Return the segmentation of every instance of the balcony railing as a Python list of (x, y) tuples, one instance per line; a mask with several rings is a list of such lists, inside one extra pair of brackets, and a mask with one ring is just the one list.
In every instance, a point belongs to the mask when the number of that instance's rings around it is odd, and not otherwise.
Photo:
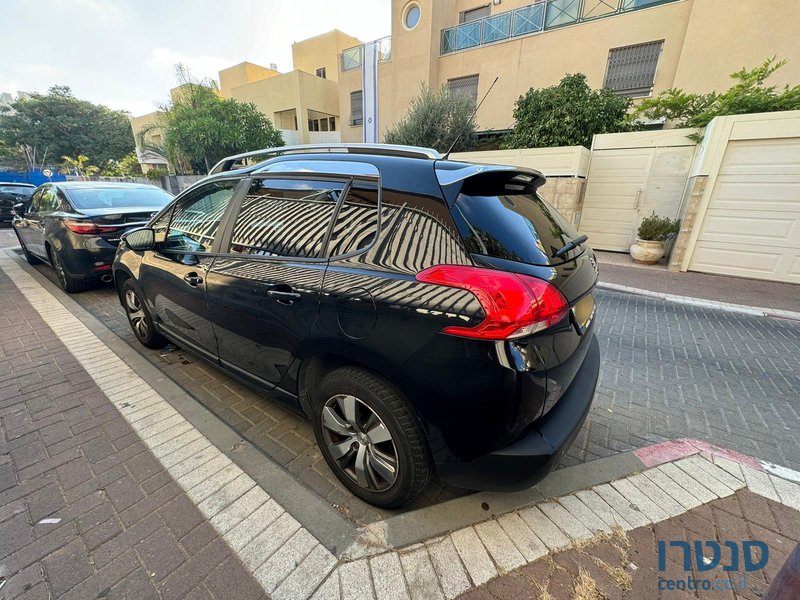
[[(342, 71), (346, 71), (361, 68), (363, 62), (364, 50), (364, 45), (360, 45), (344, 50), (341, 55), (341, 67)], [(390, 62), (392, 49), (391, 42), (391, 35), (375, 41), (378, 45), (378, 63)]]
[(441, 55), (541, 32), (554, 28), (610, 16), (677, 0), (541, 0), (528, 6), (472, 21), (441, 31)]

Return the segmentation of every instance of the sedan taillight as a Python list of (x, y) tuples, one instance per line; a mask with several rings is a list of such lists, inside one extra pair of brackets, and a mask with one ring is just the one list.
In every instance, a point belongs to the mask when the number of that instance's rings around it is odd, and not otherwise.
[(417, 281), (464, 289), (469, 291), (478, 299), (486, 315), (481, 323), (473, 327), (449, 326), (443, 329), (444, 333), (465, 337), (492, 340), (500, 340), (525, 336), (548, 328), (560, 322), (567, 314), (569, 306), (561, 292), (549, 282), (529, 276), (475, 267), (455, 265), (437, 265), (424, 270), (416, 275)]
[(95, 223), (91, 221), (78, 220), (72, 219), (65, 219), (64, 223), (67, 228), (72, 231), (79, 234), (89, 234), (112, 233), (118, 231), (121, 227), (113, 226), (99, 226)]

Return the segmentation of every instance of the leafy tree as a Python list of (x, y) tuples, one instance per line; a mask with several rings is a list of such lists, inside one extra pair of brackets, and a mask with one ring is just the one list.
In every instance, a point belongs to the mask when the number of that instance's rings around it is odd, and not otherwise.
[(98, 174), (100, 170), (96, 165), (90, 165), (89, 162), (90, 158), (80, 153), (77, 157), (62, 156), (62, 161), (61, 173), (70, 175), (74, 174), (83, 178), (84, 179)]
[(101, 171), (101, 175), (115, 177), (133, 177), (142, 175), (142, 169), (135, 152), (131, 152), (123, 157), (119, 160), (110, 159), (103, 167)]
[(145, 173), (145, 177), (151, 181), (156, 181), (165, 176), (169, 174), (167, 170), (162, 168), (151, 168)]
[(565, 76), (558, 85), (539, 89), (532, 88), (517, 100), (513, 114), (515, 123), (513, 131), (504, 142), (505, 148), (526, 148), (582, 145), (589, 148), (595, 134), (629, 131), (635, 126), (625, 117), (632, 102), (629, 98), (617, 96), (613, 91), (605, 89), (593, 90), (588, 86), (586, 75), (579, 73)]
[[(766, 81), (774, 73), (786, 64), (786, 60), (778, 61), (774, 56), (752, 70), (743, 69), (730, 75), (736, 84), (723, 93), (712, 92), (704, 94), (688, 93), (680, 89), (675, 88), (662, 92), (654, 98), (644, 100), (635, 111), (635, 115), (651, 119), (665, 118), (680, 127), (703, 128), (713, 119), (718, 116), (790, 110), (800, 109), (800, 84), (793, 87), (787, 85), (779, 92), (776, 86), (767, 86)], [(699, 141), (702, 136), (694, 134), (691, 138)]]
[(17, 146), (9, 146), (0, 138), (0, 167), (8, 169), (24, 169), (26, 166), (25, 157), (21, 149)]
[(424, 81), (421, 85), (419, 95), (412, 100), (408, 111), (393, 127), (386, 131), (384, 138), (387, 143), (429, 147), (445, 153), (461, 133), (454, 148), (454, 152), (472, 150), (475, 145), (475, 134), (477, 127), (472, 114), (475, 108), (474, 100), (462, 94), (450, 94), (446, 86), (434, 91)]
[(107, 107), (75, 98), (68, 86), (52, 86), (46, 95), (33, 94), (28, 98), (20, 99), (10, 105), (11, 110), (0, 114), (0, 138), (7, 146), (22, 148), (29, 169), (35, 168), (49, 157), (87, 155), (100, 162), (120, 158), (133, 150), (134, 146), (130, 126), (129, 116), (126, 112), (112, 110)]
[[(207, 172), (216, 162), (229, 155), (265, 148), (284, 145), (282, 134), (273, 126), (272, 122), (251, 103), (246, 103), (220, 97), (214, 82), (194, 80), (184, 67), (179, 65), (177, 69), (179, 78), (183, 83), (171, 102), (162, 107), (155, 122), (141, 132), (139, 137), (143, 148), (165, 154), (173, 166), (182, 171)], [(162, 149), (144, 143), (149, 133), (155, 130), (162, 130), (164, 144)]]

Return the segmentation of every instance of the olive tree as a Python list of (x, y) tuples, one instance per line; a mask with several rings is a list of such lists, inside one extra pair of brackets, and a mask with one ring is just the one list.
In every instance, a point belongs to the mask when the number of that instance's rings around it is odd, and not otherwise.
[(384, 138), (387, 143), (427, 147), (446, 152), (458, 137), (453, 151), (468, 151), (475, 147), (475, 133), (477, 128), (473, 115), (475, 107), (474, 99), (466, 95), (450, 93), (445, 85), (437, 90), (422, 82), (419, 94), (412, 101), (406, 114), (392, 127), (386, 131)]

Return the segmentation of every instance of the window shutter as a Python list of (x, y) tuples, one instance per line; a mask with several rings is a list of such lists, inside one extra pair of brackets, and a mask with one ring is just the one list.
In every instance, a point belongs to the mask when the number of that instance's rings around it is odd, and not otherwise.
[(465, 23), (474, 21), (486, 17), (490, 16), (491, 6), (489, 5), (484, 6), (462, 12), (460, 16), (460, 23)]
[(608, 65), (604, 87), (613, 90), (619, 95), (632, 96), (647, 96), (652, 90), (659, 58), (663, 45), (663, 40), (652, 42), (609, 50)]
[(358, 91), (351, 92), (351, 125), (363, 125), (363, 92), (360, 90)]
[(477, 103), (478, 95), (479, 74), (467, 76), (451, 79), (448, 80), (448, 90), (451, 95), (464, 95), (470, 97), (473, 101), (473, 103)]

